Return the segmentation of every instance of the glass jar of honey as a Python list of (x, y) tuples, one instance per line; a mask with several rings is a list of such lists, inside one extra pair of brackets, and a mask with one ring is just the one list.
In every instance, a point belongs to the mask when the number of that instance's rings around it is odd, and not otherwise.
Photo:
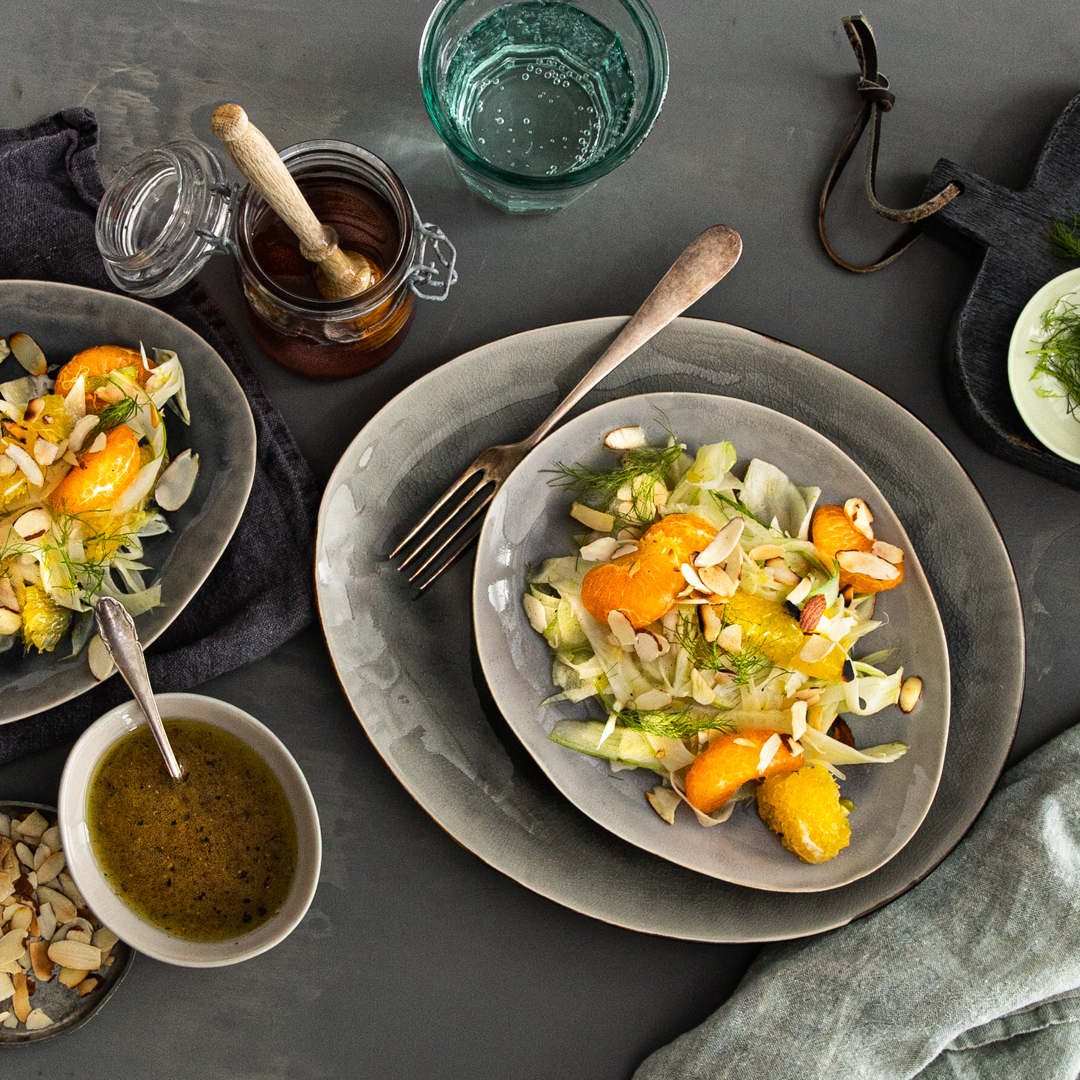
[(376, 282), (356, 297), (326, 301), (316, 287), (313, 264), (302, 258), (298, 241), (255, 189), (227, 185), (219, 159), (202, 144), (188, 139), (141, 155), (114, 176), (99, 207), (96, 229), (98, 245), (111, 279), (123, 290), (149, 299), (171, 293), (192, 279), (216, 250), (233, 254), (247, 305), (249, 329), (261, 348), (283, 367), (314, 378), (341, 378), (365, 372), (386, 360), (402, 343), (412, 322), (416, 299), (444, 300), (457, 278), (454, 247), (436, 226), (422, 222), (407, 190), (387, 163), (360, 147), (341, 141), (310, 141), (287, 148), (279, 154), (320, 221), (337, 232), (343, 248), (363, 254), (376, 269)]

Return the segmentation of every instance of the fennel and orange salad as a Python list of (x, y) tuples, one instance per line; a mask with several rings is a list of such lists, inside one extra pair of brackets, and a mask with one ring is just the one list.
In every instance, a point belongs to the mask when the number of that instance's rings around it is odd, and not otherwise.
[(0, 384), (0, 652), (20, 643), (26, 651), (52, 652), (69, 633), (72, 657), (91, 644), (90, 664), (100, 678), (109, 663), (94, 632), (93, 607), (100, 596), (116, 597), (134, 617), (161, 604), (161, 585), (144, 577), (152, 568), (143, 561), (143, 539), (170, 531), (162, 510), (177, 510), (189, 496), (198, 473), (198, 456), (187, 450), (170, 461), (161, 410), (167, 405), (187, 424), (189, 420), (183, 369), (175, 352), (158, 348), (149, 353), (110, 345), (90, 347), (51, 372), (43, 352), (27, 334), (17, 333), (0, 342), (0, 360), (12, 352), (28, 374)]
[(882, 624), (874, 617), (876, 594), (902, 584), (903, 550), (874, 536), (872, 509), (856, 492), (841, 505), (818, 505), (820, 488), (796, 485), (776, 466), (754, 458), (741, 478), (733, 472), (738, 455), (730, 441), (702, 446), (692, 458), (672, 434), (665, 445), (649, 445), (640, 426), (609, 431), (603, 445), (621, 456), (609, 470), (559, 464), (552, 482), (573, 490), (576, 554), (547, 560), (531, 572), (523, 603), (530, 623), (554, 651), (552, 678), (559, 692), (547, 701), (593, 702), (603, 719), (558, 720), (549, 738), (570, 749), (609, 761), (612, 769), (645, 768), (660, 778), (646, 798), (668, 824), (683, 802), (705, 827), (726, 821), (737, 802), (756, 798), (759, 813), (787, 848), (807, 863), (825, 862), (849, 844), (851, 802), (840, 795), (847, 766), (892, 763), (908, 750), (899, 741), (857, 749), (843, 714), (867, 717), (897, 704), (908, 713), (921, 698), (921, 680), (888, 667), (888, 653), (855, 656), (865, 637)]

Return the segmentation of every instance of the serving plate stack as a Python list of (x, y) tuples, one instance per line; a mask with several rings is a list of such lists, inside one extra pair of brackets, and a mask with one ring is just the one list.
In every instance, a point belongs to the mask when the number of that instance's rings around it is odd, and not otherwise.
[[(939, 789), (921, 825), (898, 791), (898, 833), (913, 832), (882, 865), (824, 891), (802, 892), (765, 874), (750, 887), (693, 870), (627, 842), (574, 807), (523, 750), (488, 693), (473, 646), (471, 566), (461, 563), (418, 600), (385, 557), (396, 541), (480, 449), (527, 435), (595, 360), (624, 320), (603, 319), (546, 328), (488, 345), (438, 369), (400, 394), (359, 433), (328, 484), (320, 514), (315, 568), (320, 611), (332, 657), (350, 702), (376, 747), (408, 790), (460, 842), (517, 881), (569, 907), (622, 926), (683, 938), (727, 942), (791, 938), (835, 927), (890, 900), (929, 872), (963, 836), (990, 793), (1012, 741), (1022, 688), (1023, 640), (1018, 594), (1006, 552), (983, 501), (954, 458), (922, 424), (882, 393), (807, 353), (737, 327), (680, 318), (619, 368), (584, 404), (585, 408), (648, 393), (710, 394), (763, 406), (816, 431), (866, 474), (903, 525), (939, 609), (952, 662), (948, 735)], [(906, 785), (926, 804), (938, 753), (931, 734), (912, 737), (913, 761), (926, 775), (907, 774)], [(508, 578), (477, 583), (493, 606), (520, 604), (520, 592)], [(759, 452), (760, 432), (717, 433), (713, 438), (733, 438), (741, 452)], [(943, 739), (942, 701), (924, 711)], [(510, 648), (518, 672), (530, 672), (536, 661)], [(700, 831), (701, 843), (710, 844), (715, 830)]]

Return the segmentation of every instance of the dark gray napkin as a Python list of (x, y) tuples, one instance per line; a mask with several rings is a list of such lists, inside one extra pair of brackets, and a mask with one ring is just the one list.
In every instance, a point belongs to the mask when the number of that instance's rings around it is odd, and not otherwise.
[[(199, 334), (222, 356), (246, 393), (254, 418), (258, 443), (256, 469), (249, 503), (233, 538), (215, 569), (184, 611), (148, 651), (148, 672), (157, 691), (181, 691), (270, 653), (314, 618), (313, 581), (314, 524), (319, 495), (315, 479), (281, 418), (264, 395), (237, 342), (210, 298), (195, 282), (156, 304)], [(115, 292), (97, 251), (93, 232), (96, 209), (104, 190), (95, 162), (99, 131), (92, 111), (74, 107), (19, 130), (0, 130), (0, 277), (63, 282)], [(72, 738), (100, 714), (131, 696), (118, 676), (65, 705), (0, 728), (0, 764)]]

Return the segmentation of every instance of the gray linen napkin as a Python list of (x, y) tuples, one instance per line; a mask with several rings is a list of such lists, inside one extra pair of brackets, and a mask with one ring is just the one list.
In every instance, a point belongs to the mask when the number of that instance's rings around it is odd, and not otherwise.
[[(239, 345), (210, 298), (194, 282), (157, 305), (196, 331), (222, 356), (242, 386), (251, 406), (257, 434), (256, 472), (247, 508), (224, 555), (190, 604), (148, 651), (149, 676), (158, 692), (185, 690), (269, 653), (314, 619), (313, 572), (314, 524), (320, 489), (283, 421), (266, 398)], [(108, 280), (94, 240), (94, 219), (103, 190), (96, 163), (98, 128), (93, 112), (73, 107), (20, 130), (0, 130), (0, 278), (51, 280), (117, 292)], [(131, 696), (117, 676), (81, 697), (31, 718), (0, 726), (0, 764), (74, 737), (103, 712)]]
[(1074, 1080), (1080, 1073), (1080, 726), (1066, 732), (1005, 773), (985, 811), (964, 841), (927, 879), (887, 907), (848, 926), (807, 941), (768, 947), (760, 954), (732, 996), (709, 1020), (652, 1055), (637, 1071), (633, 1080), (909, 1080)]

